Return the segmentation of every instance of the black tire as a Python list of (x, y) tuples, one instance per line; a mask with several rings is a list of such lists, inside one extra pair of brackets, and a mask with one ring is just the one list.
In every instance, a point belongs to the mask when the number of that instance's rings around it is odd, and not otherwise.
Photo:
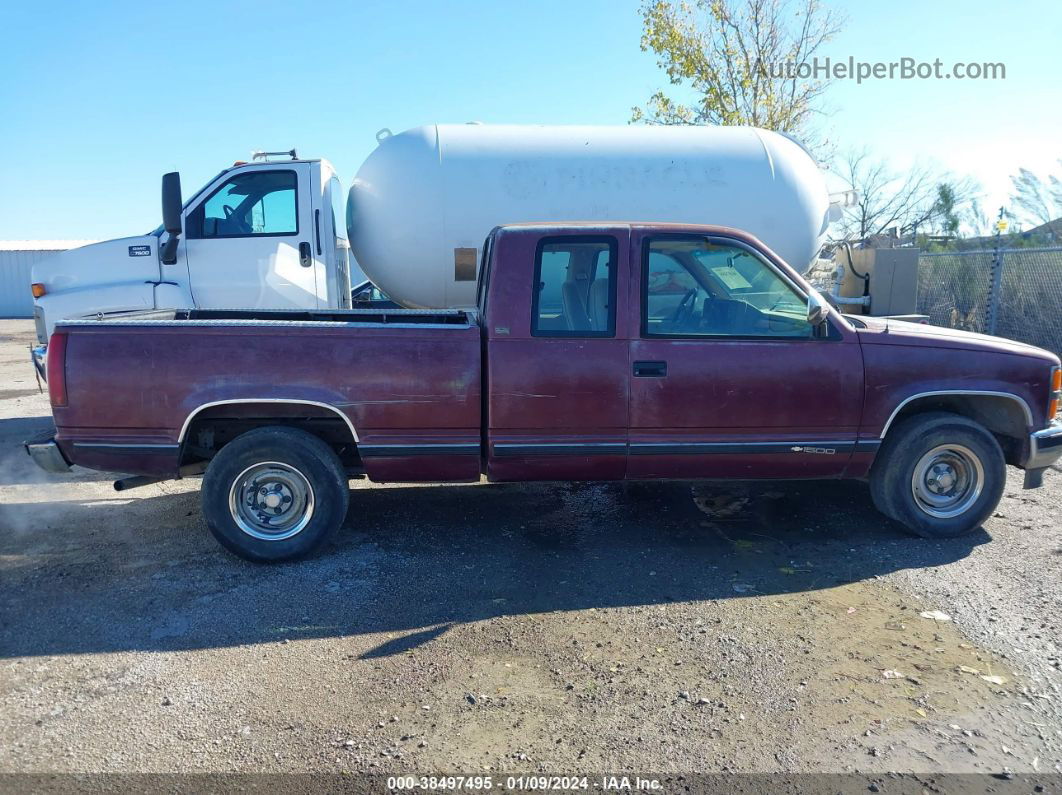
[(871, 497), (874, 507), (885, 516), (895, 521), (900, 521), (895, 507), (891, 499), (885, 477), (876, 475), (879, 467), (879, 462), (883, 461), (882, 453), (886, 450), (884, 443), (875, 458), (875, 463), (872, 468), (869, 483)]
[(283, 427), (263, 427), (244, 433), (225, 445), (211, 461), (205, 473), (201, 491), (202, 509), (213, 536), (230, 552), (252, 562), (269, 563), (299, 559), (316, 550), (344, 522), (349, 502), (348, 478), (338, 457), (332, 448), (318, 437), (301, 430)]
[(911, 417), (890, 429), (877, 455), (870, 474), (870, 489), (875, 506), (885, 515), (901, 523), (918, 536), (930, 538), (949, 538), (959, 536), (978, 528), (994, 511), (1002, 497), (1006, 478), (1006, 464), (1002, 449), (993, 435), (981, 425), (962, 416), (945, 412), (932, 412)]

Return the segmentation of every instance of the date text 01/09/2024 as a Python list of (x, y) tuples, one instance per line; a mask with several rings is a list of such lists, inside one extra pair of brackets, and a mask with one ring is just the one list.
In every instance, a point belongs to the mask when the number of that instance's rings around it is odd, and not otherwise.
[(503, 779), (496, 780), (491, 776), (455, 776), (401, 776), (389, 777), (386, 782), (387, 789), (391, 791), (417, 790), (440, 791), (489, 791), (495, 789), (522, 791), (570, 791), (596, 789), (607, 791), (660, 791), (662, 786), (658, 779), (615, 775), (606, 775), (596, 779), (587, 776), (571, 775), (560, 776), (548, 775), (507, 776)]

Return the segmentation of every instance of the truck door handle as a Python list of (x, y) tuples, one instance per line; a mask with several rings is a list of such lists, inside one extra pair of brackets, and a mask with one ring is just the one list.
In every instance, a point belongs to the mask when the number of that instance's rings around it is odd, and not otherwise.
[(633, 375), (637, 377), (665, 377), (667, 374), (667, 361), (635, 361), (633, 364)]
[(300, 265), (304, 267), (309, 267), (313, 264), (311, 246), (309, 242), (301, 242), (299, 245), (299, 257)]

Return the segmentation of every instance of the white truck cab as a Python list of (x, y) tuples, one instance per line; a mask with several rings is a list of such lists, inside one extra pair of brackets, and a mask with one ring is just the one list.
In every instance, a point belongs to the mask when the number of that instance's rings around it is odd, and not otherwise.
[(181, 201), (179, 176), (176, 172), (163, 176), (163, 225), (146, 235), (102, 242), (62, 252), (33, 266), (36, 332), (40, 346), (33, 354), (40, 370), (48, 339), (57, 320), (98, 313), (173, 308), (321, 309), (351, 306), (351, 267), (345, 220), (346, 195), (330, 163), (322, 159), (299, 159), (293, 151), (281, 153), (256, 153), (253, 162), (238, 162), (215, 177), (185, 202)]

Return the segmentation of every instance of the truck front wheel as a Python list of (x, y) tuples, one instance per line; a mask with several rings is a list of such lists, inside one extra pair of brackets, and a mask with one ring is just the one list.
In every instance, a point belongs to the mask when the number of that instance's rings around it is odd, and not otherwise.
[(344, 521), (349, 501), (348, 481), (340, 460), (331, 447), (314, 435), (297, 429), (282, 427), (264, 427), (242, 434), (223, 447), (211, 461), (205, 473), (201, 492), (202, 508), (211, 532), (224, 547), (238, 556), (253, 562), (277, 562), (304, 557), (323, 543)]
[(948, 538), (961, 535), (976, 529), (992, 514), (1002, 497), (1006, 476), (1004, 455), (996, 438), (981, 425), (962, 416), (944, 412), (935, 412), (909, 418), (889, 431), (871, 470), (870, 485), (875, 504), (881, 512), (900, 522), (917, 535), (930, 538)]

